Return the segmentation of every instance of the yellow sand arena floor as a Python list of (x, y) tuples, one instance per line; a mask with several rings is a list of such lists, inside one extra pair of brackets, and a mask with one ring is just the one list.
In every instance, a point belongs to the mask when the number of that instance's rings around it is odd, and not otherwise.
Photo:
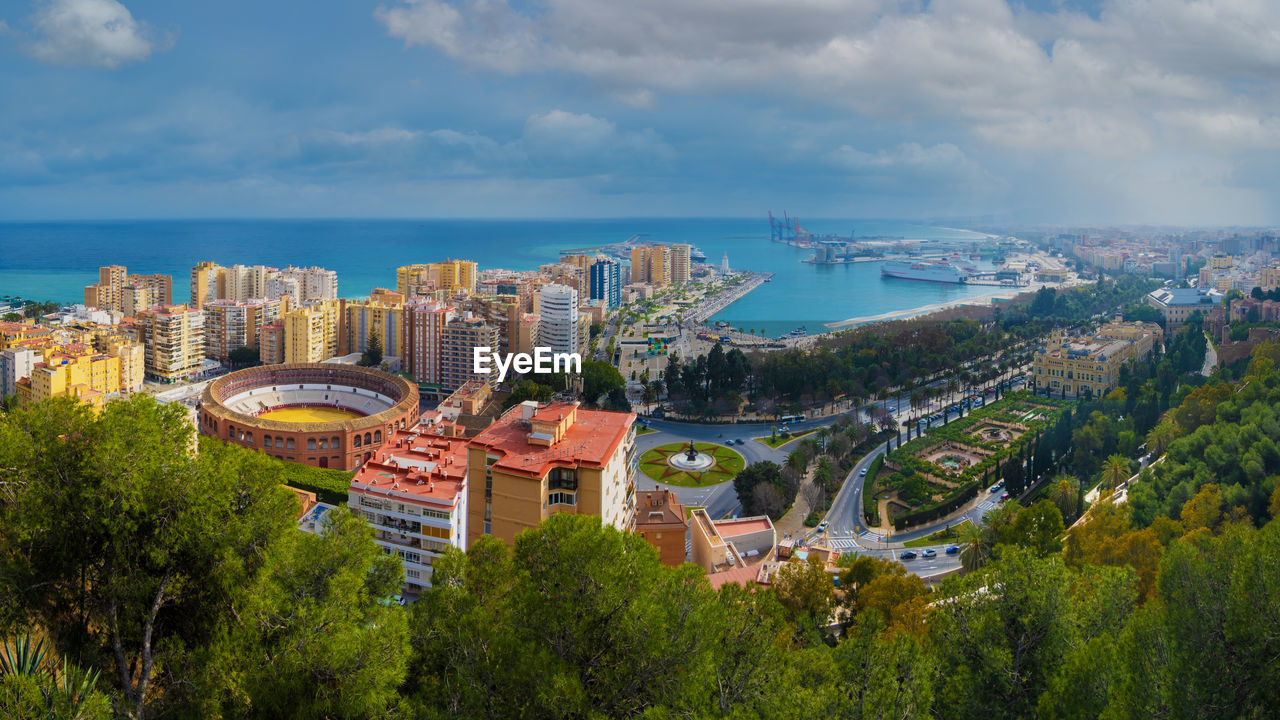
[(259, 416), (260, 418), (285, 422), (305, 423), (328, 422), (339, 421), (359, 417), (357, 414), (344, 410), (332, 408), (285, 408), (266, 412)]

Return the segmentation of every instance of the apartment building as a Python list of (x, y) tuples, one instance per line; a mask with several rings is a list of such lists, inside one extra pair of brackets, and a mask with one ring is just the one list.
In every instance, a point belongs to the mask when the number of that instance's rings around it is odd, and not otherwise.
[(284, 328), (283, 346), (284, 362), (293, 363), (313, 363), (322, 362), (339, 354), (341, 321), (343, 310), (339, 300), (323, 300), (299, 309), (291, 310), (280, 317)]
[(672, 252), (670, 247), (664, 246), (640, 246), (632, 248), (631, 255), (630, 283), (645, 283), (657, 286), (664, 286), (672, 283)]
[(551, 284), (540, 289), (538, 295), (537, 311), (540, 318), (539, 325), (539, 342), (554, 352), (569, 353), (577, 353), (583, 347), (579, 341), (579, 296), (577, 290), (561, 284)]
[(513, 407), (469, 442), (469, 497), (468, 546), (482, 535), (491, 535), (511, 543), (519, 532), (536, 526), (553, 514), (568, 513), (598, 515), (603, 523), (628, 532), (634, 528), (636, 455), (634, 444), (634, 414), (582, 409), (576, 402), (558, 402), (542, 405), (529, 401)]
[(136, 326), (140, 340), (146, 348), (146, 376), (163, 382), (171, 382), (192, 377), (201, 370), (204, 360), (204, 315), (202, 311), (181, 305), (155, 306), (139, 313)]
[(18, 382), (31, 376), (32, 369), (35, 364), (42, 361), (43, 357), (41, 351), (19, 346), (0, 351), (0, 398), (15, 395), (18, 391)]
[[(128, 274), (125, 266), (112, 265), (99, 268), (99, 282), (85, 287), (84, 294), (84, 304), (89, 307), (118, 312), (124, 312), (125, 288), (133, 288), (130, 299), (131, 309), (141, 311), (144, 302), (148, 305), (172, 304), (172, 276), (160, 274), (143, 275), (139, 274)], [(145, 288), (145, 293), (137, 292)]]
[(491, 352), (497, 352), (501, 342), (497, 329), (479, 317), (455, 317), (447, 322), (441, 335), (440, 374), (441, 391), (451, 392), (474, 380), (494, 386), (497, 381), (497, 373), (475, 374), (474, 369), (474, 349), (478, 347), (489, 347)]
[(225, 361), (233, 350), (243, 347), (258, 349), (262, 326), (276, 321), (280, 316), (283, 300), (270, 300), (258, 298), (245, 301), (218, 300), (205, 303), (204, 310), (205, 356)]
[(414, 297), (442, 300), (461, 294), (471, 295), (476, 293), (478, 273), (476, 262), (464, 260), (448, 260), (444, 262), (408, 265), (397, 268), (397, 289), (406, 299)]
[(1147, 303), (1161, 312), (1165, 321), (1164, 331), (1171, 337), (1180, 329), (1190, 315), (1197, 312), (1206, 316), (1211, 309), (1220, 303), (1225, 294), (1215, 289), (1195, 288), (1163, 288), (1147, 294)]
[(607, 259), (600, 259), (589, 266), (590, 299), (600, 300), (607, 310), (621, 305), (621, 282), (620, 263)]
[(450, 546), (465, 548), (468, 535), (468, 450), (466, 441), (444, 432), (426, 431), (420, 426), (412, 430), (396, 430), (370, 459), (360, 466), (349, 486), (348, 505), (355, 512), (363, 516), (373, 529), (375, 541), (385, 553), (397, 555), (404, 564), (406, 593), (417, 594), (430, 587), (434, 561)]
[(453, 306), (419, 298), (415, 298), (404, 305), (403, 317), (404, 326), (403, 333), (405, 351), (402, 366), (415, 382), (438, 386), (444, 382), (442, 370), (442, 357), (445, 329), (457, 312)]
[(692, 246), (688, 244), (673, 244), (671, 247), (671, 282), (676, 283), (682, 283), (689, 282), (691, 278), (691, 258)]
[(686, 561), (686, 547), (689, 525), (684, 506), (679, 501), (678, 497), (668, 489), (637, 492), (634, 531), (658, 551), (660, 560), (664, 565), (679, 566)]
[(258, 346), (259, 354), (259, 360), (264, 364), (279, 364), (285, 362), (285, 326), (282, 320), (277, 320), (263, 325), (260, 329)]
[[(384, 356), (403, 357), (403, 303), (390, 302), (386, 303), (378, 301), (375, 295), (364, 301), (346, 302), (343, 310), (344, 316), (344, 332), (340, 342), (339, 354), (362, 353), (367, 350), (368, 339), (371, 333), (376, 334), (381, 341)], [(385, 298), (390, 291), (384, 290), (380, 296)]]

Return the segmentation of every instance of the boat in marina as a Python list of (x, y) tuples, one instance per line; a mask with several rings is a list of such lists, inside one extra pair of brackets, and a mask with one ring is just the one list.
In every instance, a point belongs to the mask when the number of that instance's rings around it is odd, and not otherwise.
[(881, 268), (881, 277), (886, 277), (944, 283), (961, 284), (968, 282), (969, 271), (944, 260), (936, 261), (886, 261)]

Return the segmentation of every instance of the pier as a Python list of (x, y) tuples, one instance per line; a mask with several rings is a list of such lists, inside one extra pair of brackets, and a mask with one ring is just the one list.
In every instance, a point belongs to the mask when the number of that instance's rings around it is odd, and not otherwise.
[(689, 310), (685, 315), (685, 319), (698, 323), (703, 322), (710, 317), (755, 289), (775, 275), (771, 272), (751, 272), (750, 277), (737, 285), (725, 291), (705, 300)]

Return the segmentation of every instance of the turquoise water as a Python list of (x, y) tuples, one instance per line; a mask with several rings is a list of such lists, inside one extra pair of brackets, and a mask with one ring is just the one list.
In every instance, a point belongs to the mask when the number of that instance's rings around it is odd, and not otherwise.
[[(776, 337), (801, 325), (819, 333), (823, 323), (910, 309), (982, 294), (991, 289), (880, 278), (878, 263), (820, 266), (800, 262), (812, 252), (768, 241), (768, 220), (760, 219), (646, 219), (503, 221), (460, 220), (240, 221), (208, 220), (0, 224), (0, 294), (70, 302), (82, 301), (84, 285), (96, 282), (98, 266), (123, 263), (132, 272), (173, 274), (175, 303), (187, 300), (190, 267), (210, 259), (220, 264), (317, 265), (337, 271), (340, 296), (365, 296), (375, 287), (394, 287), (396, 266), (452, 258), (474, 259), (483, 268), (532, 269), (558, 258), (558, 250), (620, 242), (639, 233), (654, 241), (691, 243), (701, 248), (715, 265), (727, 251), (732, 268), (775, 272), (775, 278), (714, 317)], [(812, 232), (944, 240), (979, 239), (976, 233), (890, 220), (805, 220), (803, 225)]]

